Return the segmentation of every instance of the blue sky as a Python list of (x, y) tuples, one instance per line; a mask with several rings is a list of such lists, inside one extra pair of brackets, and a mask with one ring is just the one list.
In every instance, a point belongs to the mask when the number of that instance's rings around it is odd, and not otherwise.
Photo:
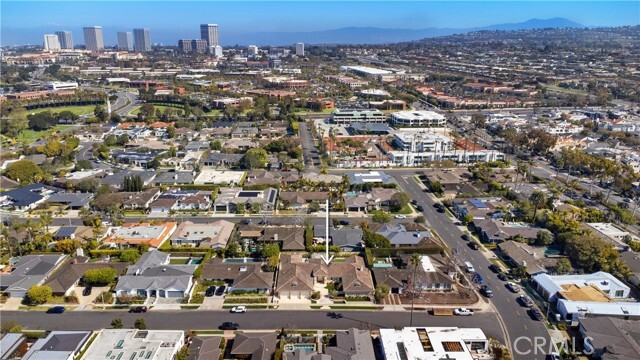
[(506, 1), (357, 1), (353, 2), (339, 1), (320, 2), (312, 1), (286, 1), (282, 2), (262, 1), (239, 1), (233, 2), (211, 1), (182, 2), (172, 1), (72, 1), (68, 2), (52, 1), (0, 1), (2, 39), (3, 45), (21, 43), (41, 43), (44, 32), (58, 30), (73, 30), (77, 43), (81, 42), (80, 27), (88, 25), (102, 25), (105, 31), (105, 44), (115, 43), (115, 31), (131, 29), (135, 27), (150, 27), (153, 41), (174, 43), (181, 38), (197, 38), (199, 34), (198, 23), (216, 23), (220, 25), (221, 41), (225, 36), (268, 31), (305, 31), (326, 30), (352, 26), (361, 27), (369, 26), (384, 28), (410, 28), (415, 29), (432, 27), (463, 28), (524, 21), (533, 18), (563, 17), (588, 26), (608, 26), (635, 25), (640, 22), (640, 5), (639, 1)]

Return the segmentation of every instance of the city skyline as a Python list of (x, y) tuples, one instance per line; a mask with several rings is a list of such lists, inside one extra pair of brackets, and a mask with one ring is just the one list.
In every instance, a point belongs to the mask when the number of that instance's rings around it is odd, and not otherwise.
[[(112, 6), (112, 2), (38, 2), (36, 7), (32, 2), (5, 1), (0, 4), (2, 11), (2, 45), (39, 44), (43, 34), (61, 30), (68, 30), (78, 33), (82, 27), (94, 24), (103, 26), (106, 46), (117, 44), (116, 32), (136, 28), (150, 28), (154, 35), (153, 43), (174, 44), (180, 39), (197, 38), (199, 24), (216, 23), (220, 28), (220, 45), (226, 46), (233, 45), (244, 35), (263, 32), (294, 32), (325, 31), (348, 27), (373, 27), (387, 29), (414, 29), (435, 28), (466, 29), (499, 24), (523, 22), (533, 18), (549, 18), (562, 17), (586, 26), (610, 26), (637, 25), (640, 18), (637, 3), (632, 1), (506, 2), (333, 2), (326, 3), (312, 2), (194, 2), (190, 3), (160, 2), (149, 8), (147, 2), (119, 2), (117, 7)], [(162, 20), (167, 13), (171, 14), (172, 23), (168, 24)], [(247, 7), (253, 8), (251, 13), (245, 11)], [(92, 15), (79, 17), (78, 13)]]

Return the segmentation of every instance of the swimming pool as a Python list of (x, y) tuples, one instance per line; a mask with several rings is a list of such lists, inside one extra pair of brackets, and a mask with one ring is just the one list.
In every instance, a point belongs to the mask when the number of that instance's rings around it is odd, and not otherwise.
[(285, 344), (284, 349), (285, 352), (293, 352), (297, 350), (304, 350), (307, 352), (311, 352), (315, 351), (315, 344), (306, 344), (302, 343), (304, 344)]
[(387, 263), (374, 263), (373, 266), (375, 268), (386, 268), (391, 267), (394, 265)]
[(561, 254), (561, 249), (559, 246), (555, 246), (551, 245), (551, 246), (544, 247), (543, 254), (544, 252), (545, 256), (557, 256)]

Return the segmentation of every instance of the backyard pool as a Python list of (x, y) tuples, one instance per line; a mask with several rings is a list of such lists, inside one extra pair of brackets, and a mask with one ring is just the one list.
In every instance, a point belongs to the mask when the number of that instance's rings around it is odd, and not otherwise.
[(543, 254), (544, 252), (545, 256), (557, 256), (561, 254), (561, 249), (559, 246), (555, 246), (551, 245), (551, 246), (544, 247)]
[(195, 265), (199, 265), (202, 261), (203, 258), (192, 258), (189, 260), (189, 264)]
[(386, 268), (394, 266), (392, 265), (394, 264), (384, 263), (374, 263), (373, 266), (375, 268)]
[(310, 343), (312, 344), (285, 344), (284, 349), (285, 352), (293, 352), (297, 350), (304, 350), (307, 352), (311, 352), (315, 351), (315, 344)]

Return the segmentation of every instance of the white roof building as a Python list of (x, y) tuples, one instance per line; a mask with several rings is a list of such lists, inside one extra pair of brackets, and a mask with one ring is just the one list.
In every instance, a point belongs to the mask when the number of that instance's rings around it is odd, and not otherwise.
[(572, 325), (576, 325), (578, 319), (583, 317), (604, 316), (611, 316), (616, 317), (640, 319), (640, 302), (613, 302), (605, 303), (601, 302), (575, 301), (560, 299), (557, 303), (557, 310), (564, 320), (572, 321)]
[(446, 118), (442, 115), (433, 111), (400, 111), (391, 114), (390, 119), (394, 125), (403, 126), (425, 126), (429, 127), (436, 126), (441, 127), (446, 125)]
[(93, 342), (84, 355), (82, 359), (109, 359), (112, 357), (123, 360), (136, 359), (172, 360), (176, 354), (184, 344), (184, 332), (172, 330), (168, 331), (154, 330), (120, 329), (104, 329), (98, 333)]
[(628, 298), (630, 293), (630, 288), (611, 274), (604, 272), (597, 272), (592, 274), (574, 275), (554, 275), (540, 274), (533, 277), (534, 286), (541, 295), (548, 301), (552, 302), (562, 298), (570, 297), (569, 293), (576, 293), (581, 288), (586, 288), (590, 287), (595, 291), (600, 291), (608, 297), (614, 299), (621, 299)]
[(489, 346), (489, 341), (481, 328), (435, 327), (412, 327), (399, 330), (391, 329), (380, 329), (380, 337), (385, 359), (390, 360), (402, 359), (423, 360), (432, 360), (449, 359), (462, 360), (489, 359), (493, 358), (488, 354)]
[(223, 170), (203, 169), (194, 181), (194, 184), (220, 184), (224, 183), (228, 184), (232, 186), (237, 185), (241, 182), (245, 174), (245, 171), (231, 171)]

